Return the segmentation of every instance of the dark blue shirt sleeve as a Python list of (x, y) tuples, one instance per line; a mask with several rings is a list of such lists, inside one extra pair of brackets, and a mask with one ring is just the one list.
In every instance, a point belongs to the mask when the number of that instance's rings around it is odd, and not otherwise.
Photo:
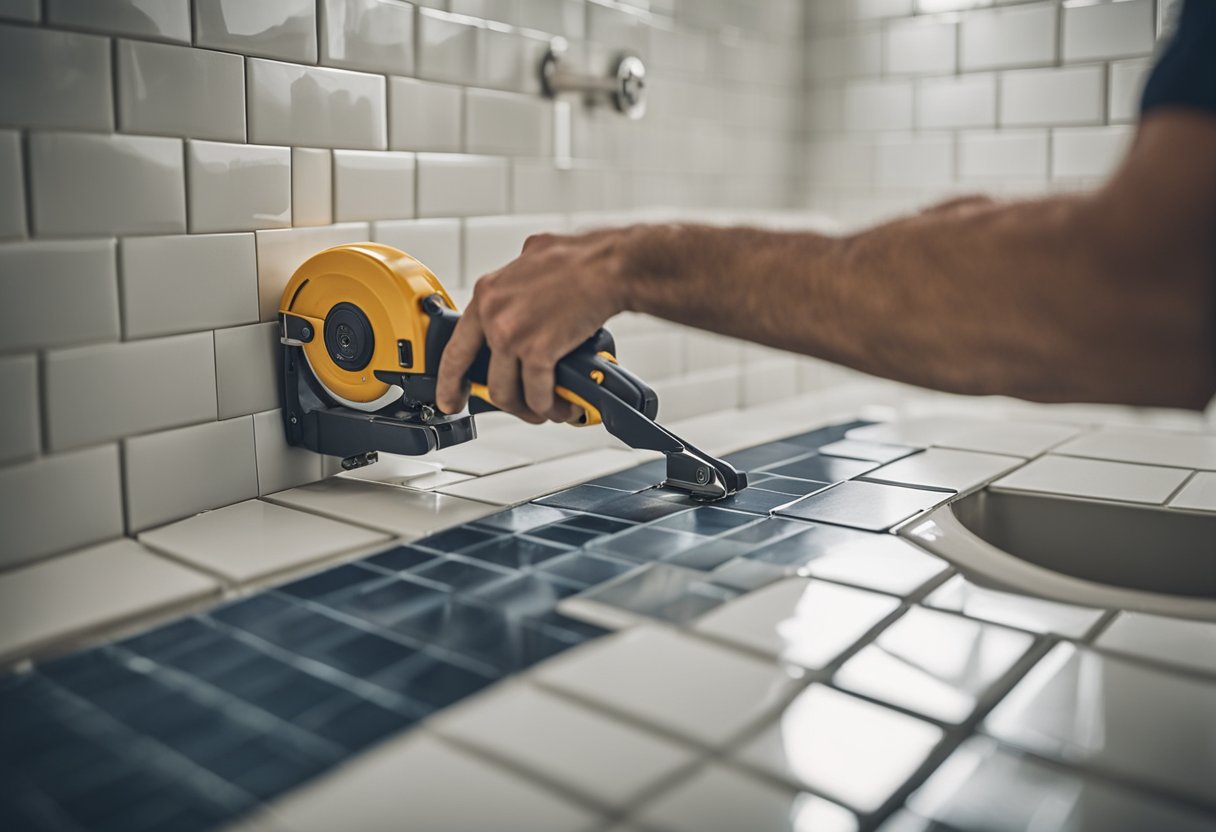
[(1141, 103), (1142, 114), (1160, 107), (1174, 106), (1205, 110), (1216, 115), (1216, 0), (1185, 0), (1174, 35), (1151, 74), (1144, 90)]

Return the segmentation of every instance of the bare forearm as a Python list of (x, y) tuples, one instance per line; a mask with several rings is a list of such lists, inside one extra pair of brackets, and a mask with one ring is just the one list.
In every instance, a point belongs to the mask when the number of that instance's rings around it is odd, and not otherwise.
[(844, 364), (866, 372), (954, 392), (1011, 395), (1045, 401), (1070, 400), (1202, 407), (1213, 393), (1212, 281), (1201, 266), (1161, 274), (1121, 253), (1098, 217), (1093, 198), (1056, 197), (1001, 206), (993, 205), (920, 214), (849, 237), (689, 226), (656, 228), (641, 234), (636, 245), (636, 279), (630, 297), (636, 310)]

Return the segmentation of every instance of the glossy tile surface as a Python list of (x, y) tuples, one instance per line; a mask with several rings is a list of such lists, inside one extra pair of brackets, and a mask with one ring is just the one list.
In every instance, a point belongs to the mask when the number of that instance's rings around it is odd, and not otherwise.
[(814, 683), (784, 710), (775, 723), (739, 751), (739, 760), (770, 774), (807, 787), (866, 813), (879, 808), (919, 767), (942, 736), (940, 728)]
[(568, 615), (610, 628), (616, 629), (647, 618), (663, 620), (678, 624), (687, 623), (732, 599), (736, 594), (727, 588), (713, 585), (702, 572), (654, 562), (604, 585), (593, 588), (563, 602), (560, 609)]
[(1135, 612), (1123, 612), (1094, 640), (1097, 647), (1155, 662), (1162, 662), (1216, 675), (1216, 623), (1189, 620)]
[(192, 186), (189, 196), (189, 226), (191, 232), (228, 232), (285, 227), (291, 225), (291, 151), (285, 147), (262, 147), (214, 142), (190, 141), (187, 145), (187, 172)]
[(113, 125), (108, 39), (82, 33), (36, 30), (0, 24), (0, 108), (0, 121), (6, 125), (92, 130), (110, 130)]
[(413, 48), (414, 10), (409, 4), (379, 0), (323, 0), (318, 5), (320, 20), (320, 63), (333, 66), (396, 75), (413, 75)]
[[(980, 737), (967, 740), (908, 800), (908, 806), (919, 817), (942, 824), (951, 829), (981, 829), (1003, 832), (1039, 827), (1063, 830), (1166, 829), (1193, 832), (1210, 828), (1211, 817), (1102, 779), (1090, 777), (1079, 771), (1056, 767), (999, 747), (990, 740)], [(893, 831), (899, 827), (891, 823), (881, 829)]]
[(196, 43), (202, 46), (240, 53), (315, 64), (317, 58), (317, 32), (315, 4), (309, 0), (284, 0), (276, 3), (252, 5), (231, 0), (200, 0), (193, 4)]
[(1080, 428), (1048, 423), (1021, 421), (1002, 421), (960, 417), (919, 417), (855, 428), (849, 431), (848, 438), (924, 447), (935, 446), (987, 453), (1024, 457), (1037, 456), (1080, 432)]
[(385, 77), (344, 70), (304, 66), (252, 58), (246, 61), (248, 92), (248, 134), (251, 143), (366, 149), (382, 149), (386, 146)]
[(1186, 481), (1190, 474), (1188, 470), (1057, 456), (1045, 456), (996, 481), (992, 487), (999, 490), (1046, 493), (1089, 498), (1161, 505)]
[(1175, 495), (1168, 504), (1172, 508), (1202, 511), (1216, 511), (1216, 473), (1200, 471), (1196, 473)]
[(952, 495), (939, 491), (931, 491), (857, 481), (842, 482), (831, 488), (804, 498), (779, 510), (779, 515), (873, 531), (883, 531), (945, 501)]
[(952, 578), (928, 596), (923, 603), (927, 606), (959, 613), (969, 618), (989, 621), (1038, 633), (1054, 633), (1080, 639), (1095, 626), (1105, 614), (1103, 610), (1079, 606), (990, 589), (971, 582), (960, 575)]
[(901, 459), (865, 474), (866, 480), (944, 489), (960, 492), (966, 491), (981, 485), (1022, 464), (1021, 458), (933, 448)]
[(1171, 467), (1216, 470), (1216, 439), (1209, 435), (1174, 432), (1108, 428), (1092, 431), (1068, 441), (1057, 448), (1056, 452), (1065, 455)]
[[(1049, 652), (991, 713), (985, 722), (985, 730), (1001, 741), (1062, 762), (1087, 767), (1215, 806), (1211, 790), (1211, 775), (1216, 766), (1216, 683), (1180, 675), (1162, 674), (1145, 667), (1062, 643)], [(1153, 703), (1147, 710), (1142, 703)]]
[(413, 154), (375, 151), (334, 150), (333, 155), (333, 176), (334, 220), (340, 222), (359, 220), (399, 219), (411, 217), (414, 212), (415, 161)]
[(800, 578), (791, 578), (758, 590), (707, 615), (696, 624), (697, 631), (805, 668), (818, 669), (826, 666), (897, 609), (899, 601), (892, 597)]
[(833, 677), (834, 685), (947, 723), (958, 723), (970, 716), (979, 701), (999, 679), (1008, 673), (1035, 641), (1028, 634), (914, 606), (879, 634), (877, 639), (850, 658)]
[(793, 688), (794, 682), (783, 671), (769, 664), (668, 630), (643, 624), (546, 665), (536, 675), (538, 681), (707, 744), (718, 745), (776, 706)]
[(238, 55), (169, 45), (123, 40), (116, 44), (118, 126), (126, 132), (239, 142), (245, 139), (245, 81), (243, 60)]

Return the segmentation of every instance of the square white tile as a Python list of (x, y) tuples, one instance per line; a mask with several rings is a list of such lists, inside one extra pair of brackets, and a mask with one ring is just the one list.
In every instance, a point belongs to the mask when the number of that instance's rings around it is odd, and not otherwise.
[(1170, 508), (1204, 511), (1216, 511), (1216, 472), (1206, 472), (1202, 471), (1196, 473), (1174, 497), (1169, 504)]
[(139, 537), (140, 542), (152, 549), (162, 551), (238, 584), (388, 540), (388, 535), (257, 500), (249, 500), (142, 533)]
[(1123, 612), (1100, 634), (1095, 643), (1098, 647), (1153, 661), (1176, 665), (1216, 675), (1216, 623), (1184, 619), (1134, 612)]
[(811, 669), (819, 669), (829, 664), (899, 607), (898, 598), (803, 578), (789, 578), (748, 594), (706, 614), (694, 625), (696, 631), (777, 659)]
[(1062, 10), (1063, 60), (1067, 62), (1091, 61), (1105, 58), (1144, 55), (1152, 52), (1155, 42), (1154, 3), (1150, 0), (1123, 0), (1123, 2), (1094, 5), (1068, 4)]
[(923, 452), (912, 455), (886, 465), (863, 475), (865, 479), (898, 484), (912, 485), (953, 490), (961, 493), (975, 488), (1024, 463), (1022, 458), (936, 448), (931, 448)]
[(699, 755), (692, 750), (528, 684), (507, 682), (430, 720), (429, 727), (441, 735), (451, 737), (518, 765), (600, 804), (620, 810), (625, 809), (656, 784), (693, 763)]
[(767, 773), (808, 788), (866, 813), (878, 809), (920, 766), (944, 734), (939, 727), (814, 683), (786, 708), (776, 722), (738, 752), (739, 760)]
[[(0, 350), (11, 352), (78, 343), (116, 341), (120, 336), (118, 283), (114, 239), (10, 243), (0, 246), (0, 294), (7, 298), (20, 297), (23, 304), (0, 303)], [(64, 304), (63, 298), (73, 298), (73, 304)], [(39, 276), (36, 281), (27, 278), (35, 274)]]
[(435, 83), (412, 78), (390, 77), (388, 89), (389, 103), (389, 147), (394, 150), (441, 152), (460, 152), (463, 147), (463, 88), (455, 85)]
[(705, 744), (720, 745), (780, 705), (795, 688), (796, 682), (777, 666), (664, 628), (643, 625), (599, 640), (546, 663), (533, 673), (535, 680), (612, 710), (624, 712)]
[(499, 505), (512, 505), (552, 493), (593, 478), (623, 470), (646, 461), (651, 457), (647, 453), (609, 449), (601, 449), (542, 462), (529, 466), (484, 476), (441, 488), (444, 494)]
[(1055, 633), (1074, 638), (1082, 638), (1104, 616), (1104, 610), (1074, 605), (981, 587), (959, 575), (952, 578), (929, 595), (924, 602), (926, 606), (956, 612), (968, 617), (997, 623), (1037, 633)]
[(1159, 505), (1164, 503), (1191, 476), (1188, 470), (1062, 456), (1048, 455), (1032, 461), (1022, 468), (995, 481), (991, 486), (994, 490), (1031, 492)]
[(388, 532), (409, 539), (417, 538), (446, 527), (474, 520), (498, 510), (496, 506), (443, 494), (411, 491), (406, 489), (352, 479), (332, 478), (274, 494), (269, 498), (275, 502)]
[(857, 480), (843, 482), (799, 500), (778, 510), (780, 515), (876, 532), (881, 532), (947, 500), (953, 495), (949, 492), (924, 490)]
[(276, 409), (259, 413), (253, 415), (257, 461), (259, 496), (265, 496), (321, 479), (323, 457), (303, 448), (287, 445), (281, 410)]
[(453, 154), (419, 153), (418, 158), (417, 203), (418, 217), (472, 216), (505, 213), (508, 207), (509, 183), (509, 168), (506, 158)]
[(189, 224), (191, 233), (249, 231), (266, 228), (282, 228), (291, 226), (291, 152), (290, 148), (201, 141), (187, 141), (187, 168), (189, 179)]
[(219, 419), (226, 419), (273, 409), (279, 405), (280, 330), (277, 323), (260, 323), (247, 326), (219, 329), (214, 332)]
[(333, 154), (333, 181), (334, 219), (338, 222), (361, 220), (404, 219), (412, 217), (415, 211), (415, 156), (411, 153), (371, 151), (335, 150)]
[(0, 663), (32, 654), (49, 645), (63, 645), (65, 641), (100, 633), (104, 628), (220, 592), (216, 580), (151, 552), (131, 539), (122, 539), (52, 558), (46, 561), (0, 574)]
[(1105, 428), (1082, 434), (1053, 450), (1058, 454), (1107, 460), (1205, 470), (1216, 470), (1216, 433), (1186, 433), (1161, 430), (1122, 428)]

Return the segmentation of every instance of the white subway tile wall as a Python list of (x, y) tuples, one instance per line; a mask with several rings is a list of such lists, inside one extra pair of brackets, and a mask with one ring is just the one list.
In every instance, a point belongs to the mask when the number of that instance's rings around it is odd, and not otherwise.
[[(286, 445), (279, 410), (275, 316), (282, 287), (305, 257), (332, 245), (369, 239), (404, 248), (429, 265), (461, 300), (481, 276), (508, 262), (530, 234), (675, 218), (762, 223), (789, 209), (832, 215), (847, 224), (873, 221), (971, 187), (1023, 192), (1096, 183), (1112, 169), (1131, 137), (1140, 89), (1169, 4), (1155, 0), (994, 2), (983, 0), (677, 0), (625, 3), (608, 0), (261, 0), (0, 0), (0, 385), (0, 524), (6, 531), (0, 571), (39, 563), (140, 533), (152, 550), (192, 559), (155, 532), (191, 515), (305, 486), (338, 469), (333, 461)], [(666, 421), (756, 405), (855, 379), (849, 372), (635, 315), (612, 322), (622, 357), (656, 387)], [(573, 97), (556, 103), (540, 98), (537, 67), (552, 35), (568, 38), (571, 62), (603, 74), (623, 49), (640, 53), (648, 66), (649, 113), (636, 122)], [(520, 429), (510, 449), (456, 449), (452, 469), (476, 475), (611, 445), (607, 437)], [(417, 537), (419, 524), (445, 522), (428, 507), (404, 515), (382, 494), (366, 506), (367, 523)], [(273, 570), (200, 560), (195, 565), (236, 582)], [(490, 505), (431, 495), (454, 520)], [(551, 466), (571, 483), (587, 477), (559, 461)], [(331, 553), (366, 542), (338, 537)], [(491, 501), (519, 497), (508, 488)]]

